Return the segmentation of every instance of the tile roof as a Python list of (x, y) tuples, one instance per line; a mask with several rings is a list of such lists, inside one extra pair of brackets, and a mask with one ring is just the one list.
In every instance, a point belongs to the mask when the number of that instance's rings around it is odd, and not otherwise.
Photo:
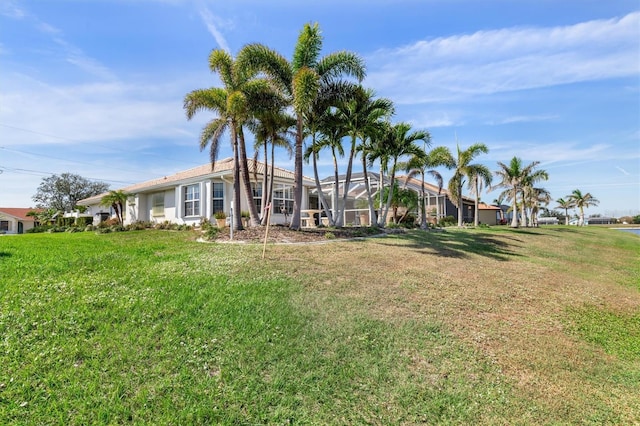
[[(135, 193), (172, 186), (172, 184), (193, 179), (223, 175), (233, 170), (233, 158), (226, 158), (215, 162), (215, 166), (213, 170), (210, 163), (199, 166), (167, 176), (153, 179), (125, 187), (119, 189), (126, 193)], [(251, 159), (247, 159), (250, 175), (254, 173), (254, 164), (257, 165), (256, 173), (260, 175), (264, 174), (265, 164), (261, 162), (255, 162)], [(294, 173), (288, 170), (274, 166), (274, 173), (276, 177), (294, 180)], [(84, 205), (91, 204), (99, 200), (108, 193), (104, 193), (82, 200), (79, 204)], [(302, 177), (306, 180), (311, 181), (309, 177)]]
[(28, 217), (26, 213), (33, 211), (39, 212), (42, 209), (26, 208), (8, 208), (0, 207), (0, 214), (3, 213), (23, 221), (34, 221), (34, 217)]
[(480, 202), (479, 204), (478, 202), (478, 209), (481, 210), (494, 210), (498, 211), (502, 209), (501, 208), (497, 206), (491, 205), (489, 205), (485, 203)]

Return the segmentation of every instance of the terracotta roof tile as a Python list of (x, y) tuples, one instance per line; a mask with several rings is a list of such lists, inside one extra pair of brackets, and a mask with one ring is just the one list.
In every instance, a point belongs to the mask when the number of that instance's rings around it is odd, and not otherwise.
[(0, 207), (0, 212), (24, 221), (32, 221), (35, 219), (27, 216), (27, 213), (33, 211), (40, 212), (42, 209), (26, 208), (8, 208)]

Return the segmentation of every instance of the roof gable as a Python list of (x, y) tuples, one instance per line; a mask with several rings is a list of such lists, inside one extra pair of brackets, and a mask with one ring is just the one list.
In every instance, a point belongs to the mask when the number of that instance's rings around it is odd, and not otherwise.
[(34, 211), (38, 212), (42, 209), (24, 208), (8, 208), (0, 207), (0, 213), (14, 218), (23, 221), (32, 221), (36, 220), (32, 217), (27, 216), (27, 213)]

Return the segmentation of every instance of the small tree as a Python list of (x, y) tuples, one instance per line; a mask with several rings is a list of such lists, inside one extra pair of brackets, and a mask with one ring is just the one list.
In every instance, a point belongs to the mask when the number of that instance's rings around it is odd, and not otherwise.
[(126, 203), (128, 196), (128, 194), (120, 190), (113, 191), (113, 190), (106, 195), (102, 197), (101, 202), (101, 206), (111, 207), (114, 209), (118, 221), (122, 226), (124, 218), (123, 214)]

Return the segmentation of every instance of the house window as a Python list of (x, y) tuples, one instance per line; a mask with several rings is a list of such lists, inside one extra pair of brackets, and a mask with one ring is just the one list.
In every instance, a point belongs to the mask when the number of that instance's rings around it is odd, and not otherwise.
[(164, 216), (164, 193), (157, 193), (152, 195), (152, 215), (155, 216)]
[(213, 214), (220, 211), (224, 211), (224, 183), (214, 182), (213, 185), (212, 204), (213, 210)]
[(185, 216), (196, 216), (200, 214), (200, 184), (195, 184), (184, 187), (184, 208)]
[(274, 213), (282, 213), (291, 214), (293, 211), (293, 188), (290, 186), (284, 186), (274, 189), (273, 199)]
[(0, 231), (3, 231), (8, 232), (10, 229), (10, 222), (5, 220), (1, 220), (0, 223)]
[(253, 183), (251, 184), (253, 196), (255, 206), (256, 206), (258, 212), (261, 212), (262, 208), (262, 185), (260, 184)]

